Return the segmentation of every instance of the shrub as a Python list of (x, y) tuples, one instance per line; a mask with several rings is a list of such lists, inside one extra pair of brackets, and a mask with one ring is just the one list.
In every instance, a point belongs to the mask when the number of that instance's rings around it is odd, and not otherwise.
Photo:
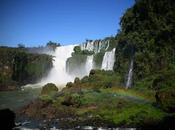
[(73, 83), (72, 82), (68, 82), (66, 85), (66, 87), (71, 88), (69, 87), (73, 87)]
[(55, 84), (51, 83), (47, 83), (49, 84), (44, 85), (41, 92), (41, 95), (47, 95), (53, 93), (53, 92), (57, 92), (58, 90), (58, 89)]
[(77, 76), (74, 80), (75, 85), (76, 84), (80, 83), (80, 80)]

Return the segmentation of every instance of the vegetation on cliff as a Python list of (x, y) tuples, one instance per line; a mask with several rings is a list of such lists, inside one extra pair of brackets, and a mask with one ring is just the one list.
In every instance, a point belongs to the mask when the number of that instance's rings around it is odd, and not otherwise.
[(118, 43), (116, 50), (116, 60), (114, 68), (116, 72), (118, 72), (122, 75), (126, 75), (128, 68), (128, 62), (130, 62), (131, 58), (134, 58), (134, 82), (136, 82), (153, 75), (160, 73), (160, 71), (170, 71), (168, 70), (174, 71), (175, 61), (175, 48), (174, 44), (175, 38), (174, 32), (175, 34), (175, 5), (174, 1), (170, 0), (169, 1), (165, 0), (153, 1), (155, 0), (138, 0), (132, 8), (129, 8), (121, 19), (121, 28), (120, 32), (116, 36)]
[(23, 49), (19, 48), (13, 48), (5, 47), (1, 47), (0, 50), (0, 83), (1, 89), (7, 89), (5, 88), (12, 85), (13, 86), (21, 85), (27, 83), (33, 83), (35, 82), (47, 74), (50, 69), (51, 69), (52, 65), (52, 57), (48, 55), (42, 54), (34, 54), (25, 52)]

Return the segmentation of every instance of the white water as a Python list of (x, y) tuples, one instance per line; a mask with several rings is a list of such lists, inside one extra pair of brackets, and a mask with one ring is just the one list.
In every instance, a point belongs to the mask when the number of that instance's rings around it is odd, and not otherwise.
[(87, 56), (86, 63), (86, 67), (85, 65), (86, 70), (86, 74), (84, 75), (88, 75), (91, 69), (93, 69), (93, 55), (89, 56)]
[[(48, 76), (43, 78), (39, 83), (30, 85), (32, 84), (30, 84), (23, 87), (30, 87), (35, 88), (40, 87), (48, 83), (53, 83), (60, 87), (64, 87), (67, 82), (72, 82), (76, 76), (81, 78), (86, 75), (88, 75), (91, 69), (93, 69), (93, 60), (94, 56), (92, 55), (87, 57), (84, 69), (85, 69), (81, 75), (82, 76), (79, 76), (75, 74), (71, 74), (71, 75), (66, 72), (66, 62), (69, 57), (71, 57), (73, 50), (76, 45), (70, 45), (66, 46), (61, 46), (56, 48), (55, 52), (52, 53), (53, 57), (54, 55), (53, 62), (53, 67), (49, 73)], [(109, 46), (109, 41), (101, 40), (97, 40), (95, 41), (87, 41), (86, 44), (84, 44), (80, 45), (82, 50), (86, 49), (84, 50), (94, 51), (97, 53), (101, 51), (101, 49), (106, 50)], [(112, 51), (106, 52), (103, 58), (102, 66), (101, 69), (108, 70), (113, 70), (113, 66), (115, 61), (115, 47)], [(82, 69), (77, 65), (77, 68), (75, 69)], [(81, 70), (80, 71), (81, 73)]]
[(41, 83), (44, 84), (49, 83), (53, 83), (57, 85), (65, 85), (67, 82), (72, 81), (73, 81), (73, 77), (72, 77), (68, 74), (66, 72), (66, 61), (70, 56), (71, 58), (71, 54), (73, 51), (73, 49), (75, 45), (67, 45), (69, 46), (65, 46), (57, 47), (53, 56), (55, 56), (54, 59), (53, 63), (53, 67), (50, 72), (48, 76), (46, 78), (42, 79)]
[(133, 70), (133, 62), (134, 62), (132, 58), (131, 60), (129, 70), (126, 84), (126, 88), (132, 87), (131, 86), (132, 82)]
[(107, 40), (96, 40), (94, 41), (88, 41), (80, 45), (81, 46), (81, 50), (95, 51), (93, 52), (98, 53), (103, 49), (104, 50), (107, 50), (109, 46), (109, 41)]
[(105, 54), (103, 58), (102, 65), (101, 69), (108, 70), (113, 70), (113, 68), (115, 60), (115, 48), (111, 51), (105, 52)]

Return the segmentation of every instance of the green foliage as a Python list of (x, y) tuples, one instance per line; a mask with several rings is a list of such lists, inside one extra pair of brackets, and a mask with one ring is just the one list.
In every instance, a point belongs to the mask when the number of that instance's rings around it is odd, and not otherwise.
[(66, 64), (66, 71), (71, 75), (81, 76), (82, 74), (87, 73), (84, 71), (86, 71), (85, 67), (87, 56), (85, 55), (74, 55), (74, 56), (67, 59)]
[(121, 79), (120, 76), (119, 76), (113, 72), (112, 71), (96, 70), (91, 70), (89, 74), (89, 76), (86, 76), (84, 77), (80, 80), (79, 78), (75, 78), (74, 83), (68, 84), (67, 83), (67, 87), (71, 88), (70, 87), (70, 84), (74, 89), (74, 87), (78, 87), (77, 88), (81, 86), (81, 88), (92, 88), (96, 89), (101, 88), (107, 88), (116, 87), (122, 85), (120, 84), (121, 80), (120, 82)]
[(107, 50), (107, 51), (111, 51), (114, 47), (115, 49), (117, 45), (117, 41), (116, 37), (111, 37), (113, 36), (109, 37), (108, 37), (103, 40), (109, 40), (109, 46)]
[(92, 51), (85, 50), (81, 50), (81, 47), (79, 46), (75, 46), (74, 49), (74, 53), (73, 51), (72, 56), (81, 55), (91, 55), (95, 53)]
[(105, 52), (100, 51), (102, 52), (95, 54), (94, 53), (94, 57), (93, 60), (95, 69), (101, 69), (102, 61), (103, 61), (103, 57), (105, 53)]
[(43, 76), (45, 76), (51, 68), (52, 66), (52, 57), (44, 54), (33, 54), (25, 52), (24, 49), (18, 48), (0, 47), (0, 87), (3, 83), (5, 87), (9, 83), (13, 83), (15, 82), (21, 84), (29, 83), (33, 83), (35, 82)]
[(56, 47), (62, 46), (59, 44), (61, 43), (57, 43), (55, 42), (49, 41), (46, 45), (46, 46), (54, 51), (55, 51)]
[(175, 64), (175, 48), (174, 44), (175, 38), (175, 33), (174, 29), (175, 25), (175, 17), (174, 19), (175, 11), (175, 3), (172, 1), (162, 0), (158, 1), (148, 0), (138, 0), (135, 5), (131, 8), (129, 8), (121, 19), (121, 30), (116, 37), (118, 43), (116, 49), (116, 61), (114, 66), (114, 70), (119, 73), (124, 78), (129, 68), (129, 62), (132, 57), (134, 57), (134, 81), (145, 80), (143, 79), (147, 77), (158, 73), (163, 70), (169, 70), (171, 66)]
[(58, 89), (55, 84), (51, 83), (47, 83), (47, 84), (43, 86), (41, 91), (41, 95), (48, 95), (54, 92), (57, 92), (58, 90)]
[(75, 54), (80, 54), (81, 50), (80, 46), (75, 46), (74, 49)]
[(75, 85), (76, 84), (79, 84), (80, 82), (80, 80), (77, 76), (74, 80)]

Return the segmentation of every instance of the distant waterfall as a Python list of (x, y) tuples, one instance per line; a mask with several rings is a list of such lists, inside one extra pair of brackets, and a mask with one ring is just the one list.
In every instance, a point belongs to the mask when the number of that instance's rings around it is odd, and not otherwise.
[(127, 88), (131, 87), (132, 83), (133, 71), (133, 65), (134, 61), (132, 57), (130, 64), (129, 70), (127, 78), (126, 87)]
[(93, 55), (89, 56), (87, 56), (85, 67), (86, 69), (86, 74), (89, 74), (90, 70), (93, 69)]
[(98, 53), (102, 50), (107, 50), (109, 46), (109, 40), (97, 40), (93, 41), (91, 40), (87, 40), (86, 42), (80, 45), (81, 49), (82, 50), (95, 51), (93, 52)]
[(104, 57), (103, 58), (102, 65), (101, 69), (108, 70), (113, 70), (113, 68), (115, 60), (115, 47), (112, 51), (106, 52), (105, 53)]
[(66, 73), (66, 61), (70, 56), (71, 58), (71, 54), (73, 51), (73, 49), (75, 45), (69, 45), (67, 46), (63, 46), (57, 47), (54, 54), (52, 55), (54, 56), (53, 67), (49, 74), (46, 78), (42, 79), (41, 83), (43, 84), (50, 83), (54, 83), (58, 85), (66, 84), (68, 82), (73, 80), (73, 76), (72, 78), (69, 74)]

